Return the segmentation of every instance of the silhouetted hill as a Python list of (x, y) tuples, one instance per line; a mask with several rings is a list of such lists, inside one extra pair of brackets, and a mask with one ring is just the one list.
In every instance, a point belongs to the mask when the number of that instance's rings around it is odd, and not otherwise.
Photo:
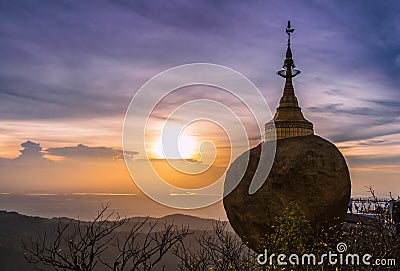
[[(45, 218), (22, 215), (15, 212), (0, 211), (0, 270), (5, 271), (18, 271), (37, 270), (34, 265), (27, 263), (24, 258), (24, 251), (22, 247), (22, 242), (29, 243), (30, 239), (43, 234), (45, 230), (51, 239), (51, 233), (54, 227), (56, 227), (58, 222), (67, 223), (72, 220), (69, 218)], [(149, 217), (141, 232), (146, 232), (153, 224), (157, 222), (156, 227), (152, 230), (157, 231), (163, 230), (164, 224), (168, 224), (173, 223), (179, 226), (187, 226), (195, 233), (187, 238), (187, 242), (193, 242), (195, 237), (204, 231), (212, 230), (213, 225), (216, 221), (212, 219), (205, 219), (187, 215), (178, 214), (174, 215), (170, 215), (160, 218)], [(168, 253), (163, 260), (161, 264), (165, 264), (168, 270), (177, 270), (177, 259), (173, 254)], [(118, 229), (119, 235), (129, 231), (133, 224), (145, 220), (145, 217), (131, 217), (129, 222)], [(106, 270), (99, 266), (98, 270)]]
[[(188, 226), (192, 231), (196, 231), (213, 230), (213, 224), (217, 221), (213, 219), (206, 219), (188, 215), (180, 214), (175, 214), (173, 215), (168, 215), (160, 218), (148, 217), (133, 217), (129, 218), (129, 221), (130, 222), (118, 229), (118, 231), (127, 231), (134, 223), (141, 222), (147, 219), (145, 227), (142, 227), (144, 231), (148, 230), (151, 224), (158, 223), (154, 229), (158, 231), (163, 229), (163, 225), (168, 224), (174, 224), (178, 226)], [(233, 231), (229, 224), (227, 229)]]

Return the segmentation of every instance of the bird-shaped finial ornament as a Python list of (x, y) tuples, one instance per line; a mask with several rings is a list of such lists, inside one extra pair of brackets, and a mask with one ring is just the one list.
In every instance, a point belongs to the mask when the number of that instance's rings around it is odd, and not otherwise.
[(290, 21), (291, 20), (288, 20), (288, 24), (286, 30), (286, 32), (289, 36), (290, 34), (291, 33), (296, 29), (291, 28)]

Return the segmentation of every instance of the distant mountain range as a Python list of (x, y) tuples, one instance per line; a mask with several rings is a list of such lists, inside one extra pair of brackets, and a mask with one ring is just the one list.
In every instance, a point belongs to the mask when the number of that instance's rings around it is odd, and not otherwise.
[[(57, 225), (59, 218), (45, 218), (22, 215), (15, 212), (0, 211), (0, 270), (5, 271), (18, 271), (37, 270), (34, 265), (27, 263), (24, 258), (24, 251), (22, 247), (22, 242), (28, 243), (31, 238), (44, 233), (44, 231), (51, 232), (53, 228)], [(207, 219), (187, 215), (177, 214), (167, 216), (160, 218), (156, 218), (148, 217), (143, 230), (146, 231), (150, 225), (158, 221), (157, 225), (153, 231), (162, 231), (164, 223), (173, 223), (178, 226), (188, 226), (195, 234), (188, 236), (188, 242), (193, 242), (196, 235), (204, 231), (212, 230), (216, 220), (211, 219)], [(161, 263), (166, 265), (166, 270), (177, 270), (177, 264), (178, 260), (175, 255), (168, 253)], [(129, 221), (117, 230), (121, 233), (128, 232), (133, 224), (139, 221), (143, 221), (146, 217), (132, 217)], [(66, 223), (72, 219), (67, 218), (60, 218), (62, 222)], [(229, 224), (227, 230), (232, 230)], [(100, 267), (98, 270), (107, 270)]]

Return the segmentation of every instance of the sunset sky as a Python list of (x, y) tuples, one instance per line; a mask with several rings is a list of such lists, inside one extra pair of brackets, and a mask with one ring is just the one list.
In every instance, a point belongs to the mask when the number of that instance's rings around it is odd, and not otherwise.
[[(296, 66), (303, 72), (294, 79), (295, 90), (304, 114), (314, 125), (316, 134), (335, 143), (345, 156), (351, 173), (353, 195), (367, 195), (365, 186), (372, 186), (380, 196), (400, 195), (400, 55), (400, 3), (395, 1), (243, 1), (65, 1), (0, 1), (0, 193), (22, 194), (117, 193), (143, 196), (142, 192), (132, 182), (125, 165), (122, 152), (122, 132), (125, 113), (132, 98), (143, 84), (158, 73), (179, 65), (198, 62), (224, 65), (242, 73), (258, 87), (274, 113), (285, 82), (275, 73), (282, 67), (286, 43), (285, 29), (288, 18), (296, 30), (293, 35), (292, 48)], [(154, 121), (185, 101), (198, 98), (201, 87), (182, 90), (175, 97), (165, 101)], [(216, 147), (223, 149), (225, 141), (223, 129), (200, 124), (203, 136), (216, 140)], [(192, 132), (184, 141), (194, 149), (193, 157), (184, 157), (196, 160), (197, 141), (201, 137)], [(149, 214), (161, 215), (156, 203), (147, 209)], [(141, 159), (143, 153), (131, 151), (128, 159)], [(154, 158), (163, 158), (155, 146), (152, 150)], [(157, 134), (152, 134), (152, 143), (157, 144)], [(207, 90), (218, 99), (218, 93)], [(211, 107), (209, 114), (218, 114)], [(226, 157), (219, 162), (226, 165)], [(150, 200), (143, 197), (144, 204)], [(245, 114), (245, 110), (234, 108)]]

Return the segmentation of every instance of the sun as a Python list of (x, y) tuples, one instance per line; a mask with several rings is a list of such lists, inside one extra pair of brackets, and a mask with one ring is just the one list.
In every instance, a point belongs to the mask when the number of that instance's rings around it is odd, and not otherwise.
[(196, 155), (197, 149), (197, 145), (195, 140), (194, 137), (188, 135), (182, 134), (181, 135), (178, 140), (178, 149), (182, 157), (182, 158), (186, 159), (193, 158), (194, 155)]
[(152, 151), (155, 156), (160, 159), (190, 159), (194, 158), (197, 154), (198, 150), (198, 145), (196, 141), (195, 137), (182, 133), (177, 136), (173, 134), (165, 134), (164, 136), (160, 136), (153, 146)]

